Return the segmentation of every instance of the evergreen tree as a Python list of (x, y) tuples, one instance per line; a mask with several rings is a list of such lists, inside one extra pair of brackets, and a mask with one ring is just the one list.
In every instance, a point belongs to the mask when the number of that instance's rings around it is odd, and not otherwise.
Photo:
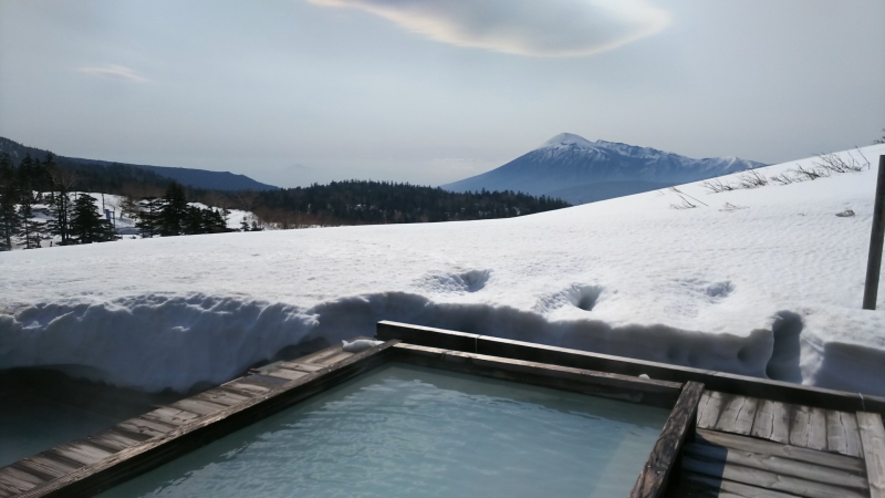
[(39, 188), (43, 182), (41, 176), (43, 170), (40, 162), (26, 157), (17, 171), (17, 180), (19, 188), (19, 206), (20, 226), (17, 234), (22, 240), (26, 249), (39, 248), (46, 223), (33, 220), (34, 214), (34, 206), (38, 201), (40, 194)]
[(54, 156), (48, 152), (43, 162), (34, 161), (31, 178), (31, 188), (37, 192), (37, 200), (42, 202), (44, 194), (52, 190), (53, 181), (51, 173), (52, 168), (56, 167)]
[(51, 214), (52, 218), (49, 223), (49, 228), (52, 233), (60, 236), (62, 245), (68, 245), (71, 241), (70, 233), (71, 201), (71, 192), (77, 180), (77, 175), (72, 171), (60, 168), (49, 162), (47, 166), (52, 182), (53, 191), (50, 198)]
[(95, 199), (88, 194), (80, 193), (74, 203), (71, 216), (70, 230), (72, 239), (77, 242), (83, 244), (113, 240), (116, 238), (112, 226), (104, 217), (99, 214)]
[(184, 233), (190, 235), (204, 233), (204, 226), (202, 210), (196, 207), (188, 206), (186, 210), (184, 225)]
[(180, 235), (187, 232), (188, 224), (188, 207), (186, 194), (183, 188), (180, 184), (173, 182), (168, 187), (163, 198), (163, 204), (160, 208), (157, 218), (157, 226), (159, 234), (163, 236), (169, 236)]
[(11, 250), (13, 242), (13, 236), (17, 235), (21, 223), (21, 219), (16, 205), (18, 200), (19, 193), (16, 182), (15, 171), (12, 166), (12, 161), (9, 154), (5, 153), (0, 156), (0, 250)]
[(162, 203), (162, 199), (151, 197), (141, 201), (138, 217), (139, 218), (135, 225), (141, 232), (142, 238), (150, 238), (157, 234), (159, 222), (158, 217)]
[(22, 202), (19, 206), (20, 225), (17, 234), (21, 239), (24, 244), (26, 249), (40, 248), (45, 223), (33, 220), (33, 205), (35, 201), (33, 192), (22, 192)]

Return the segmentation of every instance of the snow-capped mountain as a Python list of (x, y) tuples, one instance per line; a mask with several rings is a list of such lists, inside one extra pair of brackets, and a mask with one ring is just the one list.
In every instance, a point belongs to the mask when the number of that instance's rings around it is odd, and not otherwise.
[(695, 159), (650, 148), (600, 140), (592, 142), (574, 134), (562, 133), (545, 142), (541, 147), (489, 172), (442, 186), (442, 188), (457, 192), (487, 190), (510, 190), (561, 198), (575, 204), (579, 204), (627, 195), (719, 176), (765, 165), (764, 164), (732, 157)]

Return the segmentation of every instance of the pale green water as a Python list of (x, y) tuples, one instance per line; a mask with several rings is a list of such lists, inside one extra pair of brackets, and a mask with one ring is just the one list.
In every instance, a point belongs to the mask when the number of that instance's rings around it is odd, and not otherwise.
[(403, 365), (387, 365), (253, 425), (105, 493), (106, 497), (167, 496), (222, 498), (226, 497), (479, 496), (616, 497), (628, 494), (668, 416), (667, 410), (518, 384)]

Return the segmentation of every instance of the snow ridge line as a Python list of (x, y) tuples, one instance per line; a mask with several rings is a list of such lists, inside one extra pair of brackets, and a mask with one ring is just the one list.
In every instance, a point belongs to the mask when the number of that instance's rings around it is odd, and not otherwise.
[(172, 390), (185, 391), (197, 385), (218, 384), (236, 376), (255, 363), (272, 358), (286, 348), (319, 338), (330, 343), (360, 335), (373, 336), (376, 321), (386, 319), (482, 334), (726, 372), (822, 385), (881, 395), (885, 390), (876, 380), (885, 374), (885, 353), (864, 347), (833, 343), (820, 350), (821, 365), (815, 379), (802, 379), (799, 351), (810, 346), (801, 336), (801, 315), (787, 311), (779, 312), (770, 329), (759, 328), (744, 336), (689, 331), (663, 325), (614, 326), (595, 319), (550, 321), (540, 313), (484, 304), (436, 303), (423, 296), (399, 291), (341, 298), (303, 310), (286, 304), (203, 295), (184, 297), (150, 295), (92, 304), (42, 304), (0, 316), (0, 368), (49, 367), (92, 380), (148, 391)]

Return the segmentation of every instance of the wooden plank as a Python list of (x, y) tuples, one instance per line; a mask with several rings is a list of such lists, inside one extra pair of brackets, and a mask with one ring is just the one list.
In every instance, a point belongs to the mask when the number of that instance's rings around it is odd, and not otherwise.
[(224, 384), (220, 388), (233, 393), (248, 396), (256, 396), (265, 394), (271, 391), (273, 388), (267, 387), (245, 382), (238, 378), (237, 380)]
[(826, 410), (820, 408), (812, 407), (810, 413), (810, 426), (809, 437), (807, 447), (818, 450), (826, 451), (828, 444)]
[(109, 431), (113, 431), (114, 433), (118, 433), (126, 438), (136, 440), (140, 442), (144, 442), (152, 437), (151, 435), (134, 432), (125, 429), (118, 425), (106, 430)]
[(238, 405), (247, 401), (252, 397), (241, 394), (234, 393), (217, 388), (196, 395), (192, 398), (207, 401), (213, 403), (224, 405), (228, 407)]
[(103, 447), (110, 448), (118, 451), (139, 444), (142, 440), (136, 439), (128, 435), (112, 429), (109, 429), (93, 435), (88, 436), (89, 440)]
[(885, 397), (865, 395), (780, 381), (752, 377), (590, 352), (482, 335), (464, 333), (429, 327), (386, 321), (377, 323), (376, 338), (382, 340), (402, 340), (413, 344), (452, 349), (510, 358), (634, 376), (644, 373), (655, 379), (677, 382), (696, 381), (704, 384), (708, 390), (781, 401), (785, 403), (801, 404), (829, 409), (854, 411), (859, 410), (885, 413)]
[(862, 457), (862, 452), (855, 414), (851, 413), (833, 410), (826, 410), (827, 432), (827, 451), (855, 457)]
[(173, 430), (174, 427), (154, 421), (144, 419), (137, 417), (118, 423), (117, 426), (123, 429), (123, 430), (152, 437), (161, 436)]
[(54, 453), (63, 457), (85, 465), (89, 465), (105, 458), (115, 453), (83, 441), (74, 441), (74, 442), (63, 444), (45, 452), (50, 454)]
[(170, 406), (182, 409), (197, 414), (205, 416), (214, 414), (226, 408), (225, 405), (207, 401), (196, 397), (192, 397), (177, 401)]
[(785, 458), (781, 457), (744, 451), (718, 446), (714, 446), (698, 441), (685, 446), (685, 453), (701, 459), (720, 461), (729, 464), (769, 471), (782, 475), (800, 478), (858, 490), (864, 490), (868, 489), (866, 477), (857, 473)]
[(23, 465), (19, 462), (16, 462), (4, 468), (15, 469), (29, 474), (42, 482), (46, 482), (55, 478), (53, 476), (36, 470), (30, 467)]
[(690, 455), (684, 455), (682, 461), (682, 465), (685, 470), (761, 488), (773, 490), (810, 498), (864, 498), (869, 496), (865, 493), (850, 489), (788, 476), (781, 475), (771, 472), (734, 465), (700, 459)]
[(287, 362), (280, 365), (280, 368), (285, 369), (308, 373), (312, 373), (325, 368), (324, 366), (298, 362), (297, 360), (292, 362)]
[[(699, 484), (708, 489), (716, 490), (715, 492), (708, 494), (698, 494), (698, 496), (703, 496), (720, 497), (729, 495), (744, 498), (796, 498), (796, 495), (789, 494), (768, 489), (760, 488), (732, 481), (725, 480), (696, 473), (686, 471), (681, 474), (682, 479)], [(718, 490), (720, 490), (727, 494), (721, 494)]]
[[(350, 378), (387, 361), (391, 348), (399, 341), (392, 341), (359, 353), (325, 370), (320, 374), (308, 375), (296, 381), (288, 382), (265, 395), (245, 398), (243, 402), (226, 408), (216, 414), (204, 416), (177, 428), (172, 428), (158, 422), (136, 418), (123, 423), (124, 430), (138, 434), (143, 430), (155, 431), (160, 434), (133, 447), (122, 450), (91, 465), (70, 472), (22, 494), (19, 498), (29, 498), (55, 496), (90, 496), (187, 453), (216, 439), (280, 411), (308, 397), (337, 385)], [(54, 459), (62, 457), (46, 455)]]
[(337, 351), (331, 354), (325, 355), (311, 360), (310, 362), (314, 364), (326, 366), (332, 365), (349, 357), (355, 353), (346, 352), (342, 350), (343, 351)]
[(731, 395), (724, 401), (724, 406), (715, 426), (717, 430), (745, 435), (749, 435), (752, 427), (757, 405), (757, 399), (741, 396)]
[(406, 344), (398, 344), (392, 348), (396, 351), (396, 360), (413, 364), (484, 376), (605, 397), (669, 408), (673, 407), (681, 392), (682, 385), (677, 383), (572, 368), (463, 352)]
[(885, 498), (885, 427), (880, 414), (867, 412), (856, 412), (857, 420), (870, 489), (870, 498)]
[(750, 435), (761, 438), (785, 444), (789, 444), (790, 414), (790, 408), (787, 404), (771, 400), (760, 400), (757, 409)]
[(44, 484), (45, 481), (27, 472), (15, 468), (11, 466), (0, 468), (0, 487), (7, 496), (13, 496), (29, 490), (39, 485)]
[[(496, 352), (482, 351), (478, 350), (478, 341), (481, 336), (477, 334), (461, 332), (417, 325), (407, 324), (389, 321), (381, 321), (376, 324), (375, 340), (400, 340), (404, 343), (449, 349), (468, 352), (490, 354), (497, 354)], [(539, 361), (528, 358), (517, 358), (532, 361)]]
[(162, 423), (174, 427), (178, 427), (191, 422), (199, 418), (199, 414), (193, 413), (179, 408), (169, 407), (161, 407), (140, 416), (141, 418)]
[(247, 383), (270, 389), (273, 389), (290, 381), (288, 379), (262, 374), (252, 374), (241, 378), (239, 383)]
[(299, 363), (305, 363), (324, 366), (329, 366), (348, 358), (354, 355), (356, 353), (344, 352), (341, 345), (337, 345), (299, 359)]
[(724, 396), (722, 392), (708, 390), (704, 393), (698, 415), (697, 427), (707, 429), (712, 429), (716, 424), (722, 409), (723, 400)]
[(795, 446), (807, 448), (810, 437), (811, 427), (811, 409), (806, 406), (798, 405), (792, 407), (790, 429), (790, 439), (789, 444)]
[(16, 465), (20, 465), (36, 472), (56, 478), (62, 477), (71, 473), (78, 469), (81, 465), (65, 462), (61, 462), (56, 459), (51, 459), (41, 454), (28, 457), (17, 462)]
[(288, 381), (295, 380), (306, 375), (306, 372), (292, 370), (285, 368), (279, 368), (274, 370), (266, 372), (266, 375), (280, 378)]
[(704, 392), (703, 385), (689, 381), (684, 387), (642, 471), (636, 481), (629, 496), (633, 498), (650, 498), (662, 496), (686, 438), (692, 433), (697, 416), (698, 405)]
[(805, 448), (786, 445), (739, 435), (722, 433), (708, 430), (697, 429), (695, 439), (706, 443), (758, 454), (776, 456), (858, 473), (864, 473), (864, 465), (861, 459), (825, 452), (817, 451)]

